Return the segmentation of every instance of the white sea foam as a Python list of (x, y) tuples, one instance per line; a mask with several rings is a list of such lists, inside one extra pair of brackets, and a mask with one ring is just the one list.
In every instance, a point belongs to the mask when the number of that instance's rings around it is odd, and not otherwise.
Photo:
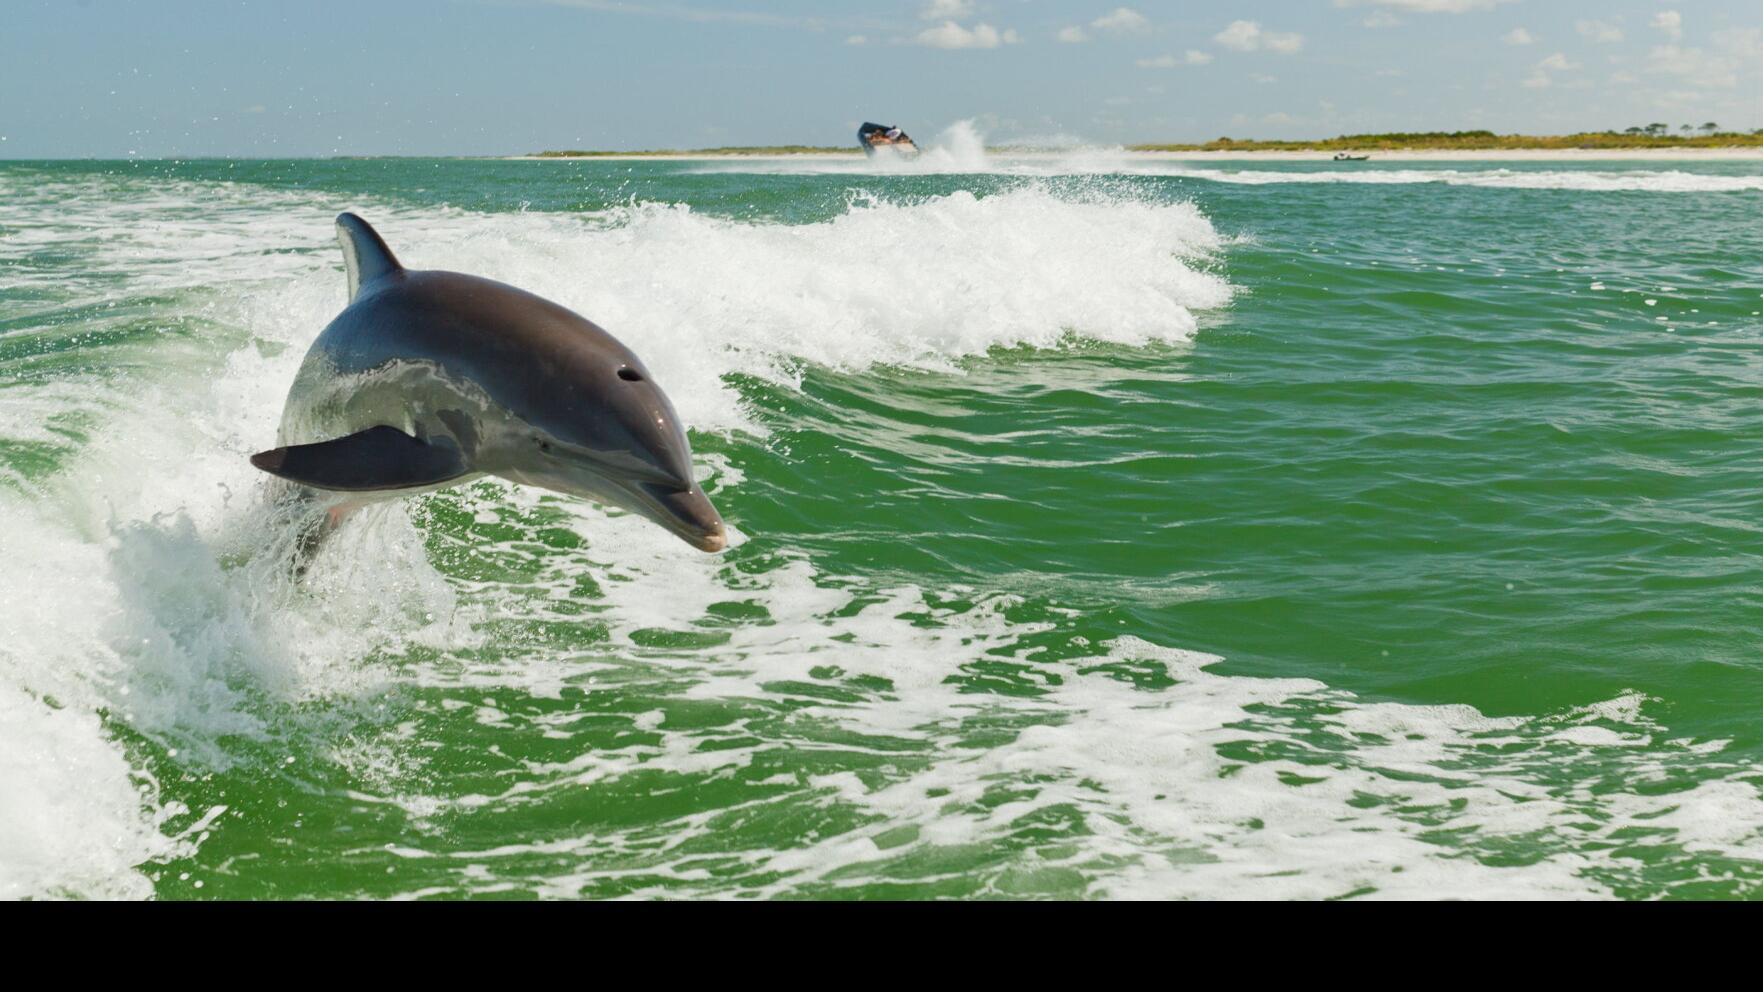
[(1303, 183), (1328, 183), (1385, 185), (1437, 184), (1455, 186), (1506, 189), (1612, 192), (1630, 191), (1676, 193), (1731, 192), (1763, 190), (1763, 175), (1736, 175), (1693, 173), (1677, 170), (1613, 170), (1559, 171), (1496, 169), (1478, 170), (1444, 169), (1401, 169), (1350, 171), (1291, 171), (1176, 168), (1165, 171), (1132, 170), (1135, 174), (1172, 175), (1225, 183), (1256, 185)]
[(0, 882), (0, 899), (66, 896), (137, 898), (151, 894), (150, 886), (135, 866), (177, 852), (178, 842), (157, 829), (161, 818), (171, 812), (158, 805), (154, 784), (138, 773), (108, 738), (96, 715), (85, 707), (58, 706), (31, 696), (9, 681), (0, 681)]
[(850, 370), (881, 363), (939, 365), (998, 346), (1051, 345), (1071, 334), (1128, 344), (1187, 341), (1197, 327), (1193, 311), (1221, 306), (1231, 297), (1227, 282), (1195, 265), (1220, 245), (1212, 226), (1190, 205), (1094, 196), (1088, 199), (1027, 187), (984, 198), (963, 191), (908, 204), (858, 196), (846, 211), (825, 222), (797, 225), (741, 222), (708, 216), (679, 205), (637, 204), (584, 220), (565, 216), (505, 215), (473, 219), (472, 230), (437, 239), (425, 221), (381, 225), (409, 264), (466, 269), (517, 283), (588, 314), (639, 352), (694, 426), (718, 429), (741, 424), (737, 397), (722, 381), (731, 371), (785, 379), (799, 360)]
[(1073, 176), (1126, 176), (1179, 178), (1240, 185), (1320, 184), (1411, 185), (1606, 192), (1719, 193), (1763, 190), (1763, 176), (1648, 169), (1559, 170), (1494, 168), (1398, 169), (1316, 164), (1280, 169), (1206, 167), (1193, 160), (1153, 159), (1126, 153), (1088, 151), (1028, 156), (997, 153), (969, 163), (945, 158), (876, 164), (848, 159), (781, 158), (709, 164), (699, 167), (703, 172), (745, 172), (794, 175), (891, 175), (915, 172), (1042, 178)]
[[(1192, 206), (1060, 197), (1034, 188), (983, 199), (962, 193), (907, 204), (860, 199), (830, 221), (794, 227), (717, 219), (677, 206), (642, 203), (587, 217), (410, 209), (236, 185), (117, 177), (45, 183), (0, 200), (9, 261), (47, 250), (79, 258), (65, 272), (26, 274), (20, 284), (56, 289), (71, 307), (156, 296), (131, 316), (155, 330), (116, 359), (134, 369), (125, 379), (77, 372), (12, 384), (0, 413), (0, 438), (60, 449), (63, 465), (48, 478), (12, 472), (0, 490), (0, 509), (13, 524), (0, 530), (0, 688), (8, 718), (0, 724), (6, 816), (0, 822), (0, 895), (145, 894), (146, 878), (131, 866), (177, 853), (169, 809), (95, 715), (103, 712), (196, 766), (223, 767), (236, 758), (224, 740), (276, 741), (273, 713), (302, 700), (371, 693), (389, 677), (359, 659), (410, 639), (469, 645), (472, 611), (426, 563), (421, 537), (399, 505), (364, 513), (297, 589), (267, 553), (235, 565), (265, 540), (286, 540), (253, 512), (260, 479), (244, 457), (274, 438), (282, 397), (306, 346), (344, 301), (339, 257), (331, 243), (331, 215), (354, 206), (377, 222), (406, 263), (496, 275), (567, 303), (603, 322), (643, 354), (696, 428), (729, 429), (745, 424), (737, 397), (721, 378), (739, 371), (787, 379), (801, 359), (852, 369), (880, 362), (940, 364), (999, 345), (1050, 344), (1071, 332), (1129, 342), (1187, 340), (1195, 326), (1192, 310), (1225, 302), (1229, 285), (1195, 267), (1218, 239)], [(602, 521), (613, 540), (653, 538), (629, 521)], [(662, 559), (694, 553), (667, 543)]]
[[(1009, 619), (1013, 598), (976, 592), (973, 607), (937, 606), (937, 589), (867, 586), (794, 556), (759, 574), (736, 574), (642, 521), (515, 488), (483, 508), (558, 507), (591, 542), (579, 555), (550, 557), (538, 582), (564, 597), (585, 574), (604, 591), (593, 605), (614, 646), (597, 659), (529, 652), (515, 666), (412, 663), (393, 670), (363, 659), (419, 642), (449, 653), (478, 646), (475, 620), (537, 609), (496, 585), (446, 581), (432, 569), (406, 507), (388, 504), (353, 518), (299, 588), (253, 547), (275, 535), (251, 509), (259, 480), (244, 458), (274, 436), (281, 397), (307, 343), (343, 302), (339, 261), (328, 243), (331, 212), (362, 207), (407, 263), (496, 275), (560, 300), (599, 320), (643, 353), (695, 426), (734, 430), (746, 422), (722, 376), (735, 371), (784, 378), (802, 358), (854, 370), (879, 362), (940, 364), (999, 345), (1054, 343), (1070, 331), (1127, 343), (1186, 341), (1198, 310), (1228, 301), (1230, 286), (1200, 266), (1217, 237), (1193, 207), (1027, 186), (984, 198), (961, 193), (903, 204), (863, 198), (829, 221), (793, 226), (731, 221), (668, 205), (637, 204), (591, 217), (474, 214), (278, 194), (225, 184), (109, 184), (42, 200), (56, 209), (24, 218), (34, 243), (84, 250), (92, 271), (72, 294), (167, 297), (157, 321), (201, 320), (202, 334), (141, 347), (125, 380), (88, 373), (9, 386), (0, 437), (75, 446), (54, 476), (0, 479), (0, 603), (0, 896), (147, 895), (150, 864), (187, 850), (218, 809), (185, 811), (168, 802), (99, 713), (198, 770), (237, 762), (236, 739), (275, 751), (290, 708), (309, 700), (370, 699), (391, 684), (499, 687), (552, 697), (599, 666), (625, 663), (673, 669), (695, 700), (764, 699), (826, 667), (888, 681), (888, 692), (855, 702), (808, 701), (791, 719), (919, 744), (925, 760), (876, 782), (834, 773), (795, 782), (815, 802), (880, 815), (880, 822), (788, 849), (741, 852), (766, 878), (745, 887), (762, 895), (839, 883), (902, 856), (1012, 838), (1045, 816), (1083, 824), (1057, 852), (1037, 848), (989, 869), (996, 892), (1029, 891), (1076, 874), (1094, 893), (1117, 895), (1598, 895), (1609, 890), (1581, 849), (1641, 823), (1671, 830), (1682, 845), (1755, 856), (1763, 812), (1742, 768), (1722, 766), (1719, 741), (1632, 745), (1661, 735), (1636, 697), (1553, 717), (1492, 721), (1471, 710), (1367, 702), (1314, 681), (1228, 677), (1207, 670), (1213, 659), (1125, 638), (1053, 667), (1042, 694), (1029, 698), (964, 694), (950, 677), (992, 658), (1029, 656), (1026, 641), (1046, 626)], [(333, 757), (417, 818), (603, 782), (641, 770), (712, 772), (748, 766), (767, 744), (706, 751), (696, 734), (637, 717), (661, 742), (532, 767), (508, 795), (440, 796), (401, 776), (392, 743), (350, 742)], [(643, 630), (694, 628), (729, 598), (758, 602), (771, 622), (735, 627), (712, 649), (637, 653)], [(548, 844), (584, 864), (521, 885), (566, 895), (613, 871), (593, 858), (635, 842), (615, 831)], [(1441, 823), (1488, 839), (1547, 838), (1533, 864), (1498, 868), (1425, 840)], [(494, 851), (402, 850), (458, 865), (459, 889), (495, 888), (498, 865), (533, 849), (516, 842)], [(1177, 684), (1149, 692), (1094, 669), (1115, 662), (1157, 667)], [(713, 833), (718, 811), (702, 810), (666, 825), (681, 841)], [(1010, 723), (1017, 730), (982, 748), (967, 741), (971, 721)], [(82, 415), (83, 443), (43, 427), (48, 416), (71, 409)], [(702, 883), (703, 873), (663, 850), (652, 873)], [(1689, 771), (1702, 783), (1665, 797), (1636, 786)], [(527, 718), (483, 705), (477, 719), (505, 727)], [(141, 229), (108, 242), (88, 235), (120, 223)], [(712, 487), (738, 484), (738, 473), (713, 464)], [(1004, 803), (978, 802), (1000, 786), (1020, 793)], [(1266, 761), (1230, 759), (1244, 747), (1266, 750)]]
[[(459, 891), (529, 890), (569, 898), (626, 873), (663, 880), (635, 894), (785, 895), (922, 875), (942, 851), (995, 894), (1078, 891), (1114, 897), (1598, 898), (1629, 879), (1623, 862), (1596, 855), (1644, 829), (1659, 847), (1763, 858), (1763, 801), (1748, 780), (1755, 768), (1723, 757), (1724, 741), (1667, 740), (1638, 694), (1544, 716), (1490, 718), (1469, 707), (1369, 702), (1315, 680), (1225, 676), (1210, 670), (1222, 659), (1122, 637), (1081, 657), (1034, 666), (1042, 692), (1030, 698), (972, 694), (952, 678), (977, 664), (1032, 657), (1026, 644), (1050, 625), (1009, 620), (1015, 597), (979, 594), (970, 608), (941, 605), (918, 587), (829, 583), (804, 559), (733, 587), (712, 560), (670, 554), (665, 534), (576, 505), (577, 526), (607, 541), (546, 580), (565, 590), (584, 568), (605, 593), (595, 614), (621, 649), (635, 650), (640, 632), (693, 629), (717, 602), (737, 597), (762, 607), (771, 622), (736, 628), (716, 647), (646, 655), (690, 701), (721, 703), (791, 696), (791, 739), (706, 749), (703, 744), (739, 729), (671, 726), (659, 711), (632, 720), (658, 743), (582, 752), (559, 763), (530, 762), (506, 792), (453, 799), (394, 792), (389, 798), (420, 819), (452, 811), (513, 808), (639, 776), (675, 774), (726, 780), (753, 768), (778, 747), (839, 750), (876, 740), (903, 759), (864, 776), (846, 772), (780, 778), (813, 808), (849, 810), (858, 828), (788, 846), (735, 849), (745, 871), (712, 877), (693, 867), (729, 816), (724, 806), (666, 822), (667, 844), (654, 843), (654, 824), (473, 850), (401, 846), (399, 856), (452, 867)], [(520, 685), (548, 698), (567, 685), (589, 690), (594, 669), (562, 662), (489, 675), (431, 668), (413, 675), (433, 688)], [(816, 684), (829, 670), (889, 686), (868, 698), (823, 700), (777, 687)], [(1149, 691), (1103, 668), (1122, 664), (1173, 679), (1174, 685)], [(972, 853), (1015, 845), (1032, 849), (991, 861)], [(511, 714), (490, 708), (479, 721), (507, 730)], [(528, 864), (577, 863), (534, 879)], [(1504, 855), (1514, 847), (1537, 853), (1516, 863)], [(817, 738), (817, 727), (837, 728), (837, 743)], [(756, 816), (764, 798), (741, 807)]]

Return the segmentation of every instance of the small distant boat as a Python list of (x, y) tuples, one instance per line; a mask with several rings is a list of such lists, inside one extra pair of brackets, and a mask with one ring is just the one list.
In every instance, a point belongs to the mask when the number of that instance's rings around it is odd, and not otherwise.
[(1352, 155), (1345, 152), (1339, 152), (1332, 159), (1338, 162), (1346, 162), (1365, 161), (1369, 160), (1370, 155)]
[(883, 150), (889, 153), (910, 157), (916, 156), (921, 151), (909, 136), (901, 129), (894, 126), (865, 122), (858, 131), (858, 141), (868, 156), (873, 157)]

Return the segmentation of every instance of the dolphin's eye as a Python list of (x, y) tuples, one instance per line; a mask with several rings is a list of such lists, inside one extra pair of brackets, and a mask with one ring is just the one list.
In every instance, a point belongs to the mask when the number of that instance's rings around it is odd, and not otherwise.
[(633, 382), (642, 381), (643, 377), (640, 373), (635, 370), (628, 367), (623, 367), (618, 370), (618, 375), (622, 380)]
[(548, 441), (540, 440), (538, 444), (540, 450), (547, 453), (551, 451), (551, 445)]

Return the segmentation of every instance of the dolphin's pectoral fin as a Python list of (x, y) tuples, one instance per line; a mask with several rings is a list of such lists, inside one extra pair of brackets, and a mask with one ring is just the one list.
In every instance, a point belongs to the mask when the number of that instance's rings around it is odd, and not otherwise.
[(338, 240), (344, 254), (349, 296), (352, 301), (359, 296), (363, 287), (386, 275), (402, 271), (402, 267), (378, 233), (364, 220), (355, 214), (346, 212), (338, 216), (336, 223)]
[(469, 473), (460, 448), (448, 438), (419, 439), (390, 426), (378, 426), (334, 440), (279, 448), (252, 455), (251, 463), (263, 471), (297, 483), (319, 489), (339, 491), (395, 490), (436, 485)]

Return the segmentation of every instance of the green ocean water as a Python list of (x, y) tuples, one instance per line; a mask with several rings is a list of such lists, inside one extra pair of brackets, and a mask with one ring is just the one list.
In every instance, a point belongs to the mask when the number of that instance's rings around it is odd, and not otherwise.
[[(1763, 499), (1763, 163), (1199, 164), (1074, 152), (1020, 159), (949, 156), (886, 171), (855, 160), (770, 162), (401, 160), (0, 163), (0, 745), (0, 896), (209, 898), (584, 897), (706, 898), (1749, 897), (1763, 892)], [(407, 264), (488, 274), (570, 304), (641, 353), (689, 423), (706, 486), (740, 539), (722, 556), (703, 556), (642, 520), (491, 481), (363, 512), (296, 582), (262, 549), (277, 540), (247, 455), (270, 445), (293, 368), (345, 297), (331, 218), (345, 208), (369, 217)]]

